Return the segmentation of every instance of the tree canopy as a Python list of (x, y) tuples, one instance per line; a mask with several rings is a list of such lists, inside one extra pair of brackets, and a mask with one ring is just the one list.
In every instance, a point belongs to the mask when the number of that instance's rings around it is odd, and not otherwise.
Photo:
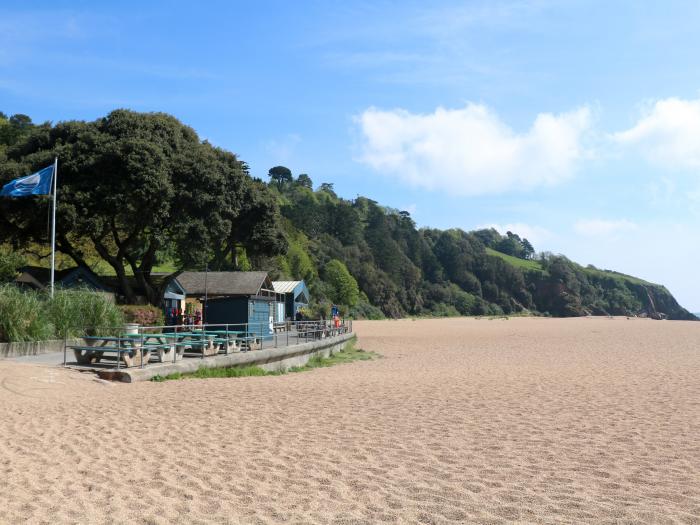
[[(57, 249), (71, 257), (78, 265), (86, 265), (85, 250), (93, 250), (112, 267), (127, 298), (133, 300), (134, 292), (126, 274), (132, 273), (151, 301), (157, 304), (159, 298), (151, 277), (159, 250), (168, 247), (183, 267), (200, 268), (209, 263), (212, 268), (234, 267), (236, 247), (244, 246), (254, 253), (273, 254), (283, 251), (286, 246), (278, 221), (277, 204), (262, 185), (249, 178), (246, 165), (233, 154), (200, 141), (196, 133), (173, 117), (162, 113), (141, 113), (125, 110), (117, 110), (93, 122), (72, 121), (33, 127), (6, 150), (7, 160), (0, 165), (0, 181), (6, 181), (49, 165), (55, 155), (59, 157), (57, 228)], [(37, 199), (6, 200), (0, 208), (0, 232), (7, 238), (19, 238), (25, 241), (40, 240), (46, 236), (46, 215), (37, 211)]]

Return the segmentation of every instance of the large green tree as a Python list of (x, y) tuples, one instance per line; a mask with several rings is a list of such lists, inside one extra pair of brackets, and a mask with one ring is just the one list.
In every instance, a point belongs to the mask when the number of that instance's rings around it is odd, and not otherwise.
[[(127, 301), (136, 298), (127, 275), (131, 272), (152, 303), (157, 304), (161, 298), (151, 276), (158, 251), (165, 247), (171, 248), (183, 267), (202, 267), (208, 262), (220, 267), (226, 259), (231, 261), (236, 249), (242, 246), (254, 252), (279, 253), (286, 246), (276, 223), (277, 204), (265, 195), (265, 188), (248, 176), (247, 166), (232, 154), (200, 141), (196, 133), (173, 117), (162, 113), (139, 113), (126, 110), (117, 110), (93, 122), (74, 121), (34, 127), (6, 151), (7, 159), (0, 164), (0, 183), (49, 165), (55, 156), (59, 156), (57, 238), (57, 249), (71, 257), (77, 264), (86, 265), (86, 250), (93, 250), (114, 269)], [(0, 236), (36, 242), (46, 238), (46, 218), (38, 199), (4, 199), (0, 206)], [(265, 224), (264, 234), (256, 226)]]

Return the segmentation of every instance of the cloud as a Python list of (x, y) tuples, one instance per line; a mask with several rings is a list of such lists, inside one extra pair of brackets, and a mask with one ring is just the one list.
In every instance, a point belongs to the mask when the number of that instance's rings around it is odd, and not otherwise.
[(637, 149), (648, 159), (665, 167), (695, 168), (700, 167), (700, 99), (686, 100), (675, 98), (667, 98), (655, 102), (646, 108), (637, 123), (630, 129), (613, 134), (613, 140), (620, 145)]
[(492, 228), (496, 229), (499, 233), (504, 234), (509, 231), (518, 235), (522, 238), (527, 238), (531, 243), (536, 244), (547, 240), (552, 237), (552, 232), (545, 228), (539, 226), (522, 223), (498, 224), (493, 223), (489, 224), (483, 224), (476, 227), (476, 229), (488, 229)]
[(516, 133), (485, 105), (471, 103), (461, 109), (447, 109), (439, 107), (431, 114), (415, 114), (401, 109), (389, 110), (369, 108), (356, 118), (362, 138), (362, 152), (358, 160), (381, 172), (392, 175), (402, 181), (421, 188), (442, 190), (461, 195), (476, 195), (511, 191), (556, 184), (572, 176), (580, 160), (587, 155), (583, 140), (591, 126), (591, 111), (586, 106), (564, 114), (540, 113), (535, 119), (530, 129), (523, 133)]
[(606, 236), (633, 231), (638, 229), (638, 225), (635, 223), (626, 219), (616, 220), (590, 219), (577, 221), (574, 225), (574, 229), (578, 234), (590, 237)]

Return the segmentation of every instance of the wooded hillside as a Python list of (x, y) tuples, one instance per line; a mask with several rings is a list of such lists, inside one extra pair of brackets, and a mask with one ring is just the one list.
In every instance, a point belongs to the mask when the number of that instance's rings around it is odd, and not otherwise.
[[(644, 315), (674, 319), (695, 319), (662, 286), (621, 274), (578, 265), (561, 255), (537, 254), (531, 243), (513, 231), (504, 236), (493, 230), (468, 231), (417, 228), (409, 213), (384, 207), (365, 196), (349, 201), (335, 194), (332, 184), (322, 183), (316, 187), (308, 174), (294, 175), (282, 165), (269, 170), (269, 182), (250, 178), (247, 165), (233, 154), (201, 141), (193, 130), (170, 116), (118, 110), (97, 121), (34, 125), (26, 115), (0, 116), (0, 184), (50, 164), (55, 154), (60, 156), (58, 231), (58, 247), (72, 264), (82, 264), (121, 278), (127, 287), (126, 276), (135, 275), (156, 303), (159, 295), (150, 274), (156, 269), (260, 269), (270, 271), (275, 279), (305, 279), (310, 286), (317, 315), (334, 302), (356, 317), (400, 317), (410, 315), (494, 315), (527, 312), (556, 316), (605, 315)], [(0, 204), (0, 272), (6, 278), (26, 257), (36, 257), (46, 239), (46, 215), (41, 207), (43, 196), (31, 199), (3, 200)]]

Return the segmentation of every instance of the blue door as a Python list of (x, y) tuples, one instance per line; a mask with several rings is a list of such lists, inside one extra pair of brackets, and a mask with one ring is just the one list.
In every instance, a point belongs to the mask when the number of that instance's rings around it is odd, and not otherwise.
[(248, 304), (249, 312), (248, 320), (249, 324), (249, 332), (256, 335), (267, 338), (272, 335), (273, 331), (274, 315), (274, 302), (268, 301), (249, 300)]

